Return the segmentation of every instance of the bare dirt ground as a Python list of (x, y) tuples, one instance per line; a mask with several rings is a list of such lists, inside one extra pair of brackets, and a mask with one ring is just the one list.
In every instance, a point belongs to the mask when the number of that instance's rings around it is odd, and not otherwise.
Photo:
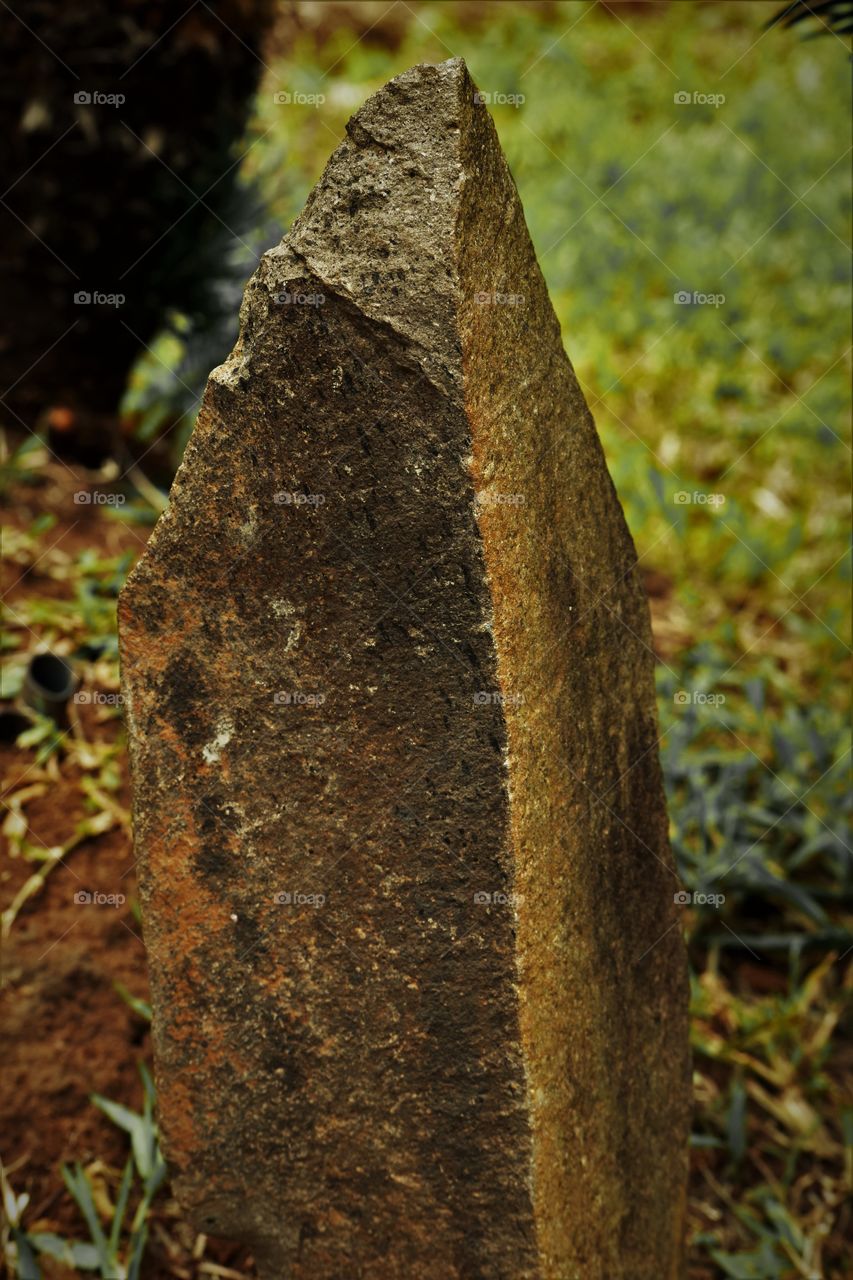
[[(117, 993), (118, 982), (135, 998), (148, 1001), (145, 953), (136, 909), (136, 879), (129, 826), (118, 820), (108, 831), (82, 841), (51, 871), (42, 890), (22, 907), (3, 945), (0, 1018), (3, 1028), (4, 1087), (0, 1099), (2, 1156), (12, 1188), (31, 1197), (24, 1219), (28, 1232), (52, 1231), (70, 1240), (87, 1238), (81, 1216), (60, 1175), (61, 1163), (81, 1162), (108, 1209), (128, 1153), (128, 1137), (89, 1101), (94, 1092), (141, 1112), (144, 1092), (137, 1063), (151, 1061), (149, 1024)], [(141, 553), (148, 531), (144, 526), (122, 526), (94, 505), (74, 505), (72, 493), (89, 487), (85, 471), (50, 464), (44, 486), (19, 488), (9, 495), (14, 512), (6, 529), (22, 531), (46, 511), (59, 517), (27, 565), (4, 562), (3, 592), (8, 606), (7, 626), (18, 629), (28, 601), (74, 601), (76, 576), (55, 576), (60, 554), (71, 561), (92, 548), (102, 557)], [(35, 751), (0, 743), (0, 791), (6, 804), (26, 787), (42, 792), (24, 800), (28, 841), (46, 850), (67, 842), (86, 815), (83, 771), (70, 755), (59, 754), (41, 766), (35, 762)], [(143, 1279), (254, 1275), (250, 1255), (234, 1245), (201, 1237), (183, 1220), (167, 1189), (156, 1198)], [(101, 745), (117, 742), (121, 734), (120, 719), (92, 702), (75, 707), (85, 740)], [(0, 907), (7, 908), (35, 868), (32, 862), (13, 853), (12, 842), (4, 839), (0, 871)], [(122, 781), (112, 800), (124, 814), (131, 804), (126, 754), (122, 748), (116, 759)], [(39, 1261), (46, 1277), (64, 1278), (77, 1273), (44, 1257)], [(27, 641), (36, 650), (40, 638), (34, 629)], [(97, 903), (97, 894), (122, 901)], [(92, 894), (92, 903), (79, 902), (80, 894)], [(38, 560), (42, 544), (51, 551)]]

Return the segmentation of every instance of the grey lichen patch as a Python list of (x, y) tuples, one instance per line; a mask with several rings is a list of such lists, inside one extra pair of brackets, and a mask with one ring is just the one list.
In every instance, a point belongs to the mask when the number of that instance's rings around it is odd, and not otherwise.
[(250, 375), (250, 361), (248, 356), (241, 351), (232, 355), (228, 360), (213, 369), (209, 375), (210, 379), (231, 391), (238, 392), (244, 387)]
[(221, 757), (222, 750), (230, 743), (235, 731), (234, 726), (230, 718), (225, 716), (218, 722), (214, 736), (202, 749), (202, 755), (205, 762), (209, 764), (218, 763)]

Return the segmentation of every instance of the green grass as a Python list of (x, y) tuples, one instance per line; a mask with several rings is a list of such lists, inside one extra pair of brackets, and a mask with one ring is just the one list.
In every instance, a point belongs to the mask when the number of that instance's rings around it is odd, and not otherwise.
[[(166, 1166), (160, 1152), (158, 1131), (154, 1116), (155, 1096), (154, 1084), (148, 1069), (142, 1064), (141, 1071), (144, 1088), (144, 1106), (141, 1115), (104, 1097), (92, 1095), (91, 1101), (115, 1124), (129, 1135), (131, 1152), (120, 1176), (115, 1201), (106, 1206), (104, 1193), (97, 1197), (90, 1176), (80, 1163), (62, 1168), (63, 1180), (80, 1213), (89, 1235), (89, 1240), (68, 1240), (54, 1233), (25, 1231), (19, 1219), (27, 1201), (20, 1205), (3, 1172), (3, 1189), (10, 1225), (10, 1235), (15, 1247), (14, 1261), (19, 1280), (41, 1280), (40, 1254), (54, 1259), (77, 1271), (98, 1273), (102, 1280), (139, 1280), (148, 1237), (148, 1221), (151, 1202), (166, 1179)], [(128, 1217), (132, 1192), (137, 1203), (132, 1216)], [(103, 1220), (106, 1215), (109, 1219), (105, 1231)]]

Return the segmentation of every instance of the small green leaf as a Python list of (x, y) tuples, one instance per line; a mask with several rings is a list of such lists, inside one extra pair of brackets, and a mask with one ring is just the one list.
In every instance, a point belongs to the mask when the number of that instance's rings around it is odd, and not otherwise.
[(746, 1092), (741, 1078), (736, 1078), (732, 1084), (727, 1126), (729, 1147), (733, 1158), (736, 1162), (740, 1162), (744, 1157), (746, 1150)]
[(117, 993), (128, 1006), (140, 1017), (150, 1023), (152, 1016), (152, 1012), (151, 1005), (146, 1001), (132, 995), (123, 983), (116, 981), (113, 985)]
[(44, 1253), (67, 1266), (73, 1266), (85, 1270), (98, 1270), (101, 1265), (100, 1255), (96, 1247), (90, 1243), (67, 1241), (61, 1237), (50, 1233), (40, 1233), (30, 1236), (30, 1241), (40, 1253)]
[(101, 1267), (109, 1266), (110, 1256), (107, 1240), (97, 1215), (88, 1178), (80, 1165), (76, 1164), (73, 1169), (66, 1165), (62, 1167), (63, 1178), (70, 1193), (79, 1207), (88, 1227), (93, 1242), (98, 1251)]
[(154, 1148), (154, 1137), (151, 1125), (146, 1123), (145, 1118), (123, 1106), (93, 1093), (90, 1100), (118, 1126), (129, 1134), (135, 1163), (141, 1178), (145, 1181), (151, 1176), (155, 1169)]
[(24, 1232), (16, 1227), (12, 1227), (11, 1234), (17, 1250), (17, 1270), (18, 1280), (42, 1280), (42, 1274), (37, 1262), (30, 1240)]
[(128, 1159), (124, 1169), (114, 1212), (109, 1241), (110, 1249), (113, 1255), (117, 1255), (120, 1239), (121, 1230), (123, 1223), (133, 1176), (133, 1159)]
[(763, 1242), (759, 1249), (748, 1253), (729, 1254), (718, 1250), (710, 1250), (711, 1255), (720, 1267), (725, 1275), (733, 1280), (773, 1280), (786, 1274), (789, 1269), (788, 1260), (781, 1260), (776, 1252), (767, 1242)]

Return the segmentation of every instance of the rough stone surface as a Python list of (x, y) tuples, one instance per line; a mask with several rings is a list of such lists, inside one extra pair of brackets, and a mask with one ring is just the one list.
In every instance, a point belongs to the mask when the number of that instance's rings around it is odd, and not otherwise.
[(120, 600), (121, 642), (135, 786), (135, 822), (152, 984), (162, 1129), (178, 1195), (201, 1229), (251, 1242), (267, 1280), (667, 1280), (679, 1274), (689, 1105), (685, 964), (657, 754), (650, 629), (634, 551), (590, 415), (568, 360), (494, 128), (461, 60), (409, 70), (363, 105), (288, 237), (264, 257), (246, 292), (238, 347), (212, 377), (166, 512)]

